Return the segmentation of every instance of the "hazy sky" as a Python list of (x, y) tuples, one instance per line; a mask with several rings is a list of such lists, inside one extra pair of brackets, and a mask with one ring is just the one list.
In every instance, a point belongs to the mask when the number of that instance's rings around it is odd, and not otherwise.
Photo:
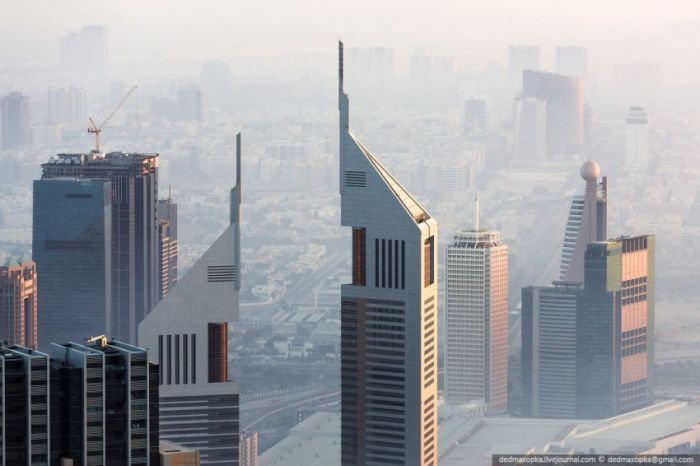
[[(659, 60), (680, 47), (686, 59), (697, 60), (700, 43), (700, 0), (496, 0), (484, 1), (348, 0), (343, 2), (332, 0), (118, 0), (32, 0), (28, 1), (0, 0), (0, 60), (6, 63), (22, 60), (53, 60), (57, 59), (59, 38), (87, 23), (109, 25), (111, 55), (114, 60), (136, 60), (149, 57), (174, 58), (223, 58), (261, 54), (282, 54), (326, 51), (334, 48), (334, 41), (340, 36), (350, 45), (387, 45), (409, 49), (420, 46), (430, 52), (471, 57), (484, 61), (505, 61), (505, 47), (516, 42), (543, 45), (543, 62), (551, 61), (549, 46), (574, 44), (586, 45), (601, 60)], [(670, 60), (683, 58), (672, 53)]]

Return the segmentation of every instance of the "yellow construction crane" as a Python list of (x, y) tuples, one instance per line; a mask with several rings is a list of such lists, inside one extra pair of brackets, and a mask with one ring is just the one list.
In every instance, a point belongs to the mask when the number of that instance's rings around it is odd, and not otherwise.
[(99, 154), (100, 150), (100, 136), (102, 129), (109, 121), (131, 95), (137, 88), (135, 84), (112, 111), (101, 124), (97, 126), (92, 117), (89, 117), (89, 122), (88, 133), (95, 133), (95, 149), (92, 151)]

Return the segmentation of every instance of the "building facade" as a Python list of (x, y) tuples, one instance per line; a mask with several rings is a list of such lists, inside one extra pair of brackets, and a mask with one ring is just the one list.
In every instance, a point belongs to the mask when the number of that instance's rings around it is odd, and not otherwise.
[(32, 142), (32, 137), (30, 107), (30, 98), (18, 92), (11, 92), (0, 99), (0, 149), (12, 149)]
[[(158, 275), (158, 246), (156, 210), (158, 195), (157, 170), (157, 154), (145, 154), (116, 152), (104, 154), (95, 152), (88, 154), (58, 154), (42, 165), (42, 179), (35, 182), (35, 186), (50, 180), (70, 178), (81, 180), (96, 180), (109, 181), (110, 192), (108, 198), (111, 209), (111, 242), (109, 248), (112, 252), (110, 261), (111, 301), (107, 323), (97, 334), (105, 333), (120, 341), (135, 342), (137, 325), (159, 300)], [(52, 199), (45, 200), (45, 205), (37, 205), (35, 196), (35, 223), (38, 215), (46, 215), (52, 204)], [(68, 341), (86, 335), (77, 331), (67, 339), (52, 338), (48, 341)], [(85, 222), (80, 217), (91, 213), (74, 210), (70, 214), (80, 222)], [(67, 316), (63, 309), (55, 308), (51, 311)], [(64, 268), (62, 273), (73, 274), (73, 269)], [(36, 257), (40, 274), (43, 266)], [(86, 197), (76, 198), (88, 202)]]
[(522, 336), (521, 357), (522, 379), (522, 395), (521, 414), (526, 417), (541, 418), (577, 418), (577, 404), (577, 303), (583, 287), (580, 283), (555, 282), (551, 287), (527, 287), (522, 289), (522, 311), (521, 320)]
[(111, 319), (112, 307), (112, 184), (107, 180), (79, 180), (67, 178), (40, 179), (34, 182), (33, 197), (33, 253), (38, 275), (42, 277), (41, 286), (38, 290), (38, 313), (41, 317), (38, 323), (39, 346), (46, 349), (51, 342), (65, 342), (78, 339), (86, 335), (97, 335), (105, 332)]
[(340, 188), (341, 198), (341, 224), (352, 228), (352, 282), (341, 287), (341, 465), (346, 466), (399, 464), (409, 466), (437, 465), (437, 249), (437, 223), (349, 130), (349, 100), (343, 89), (343, 44), (339, 43)]
[(24, 346), (35, 350), (38, 344), (37, 321), (37, 295), (38, 281), (35, 263), (26, 255), (19, 258), (9, 257), (0, 269), (0, 338), (8, 344)]
[(48, 355), (19, 346), (9, 346), (2, 344), (0, 348), (0, 380), (2, 387), (0, 394), (0, 424), (2, 431), (0, 438), (0, 465), (50, 466), (50, 441), (49, 394), (50, 388), (49, 359)]
[(584, 254), (589, 243), (607, 239), (607, 177), (603, 177), (599, 184), (600, 170), (599, 166), (593, 161), (587, 161), (581, 166), (580, 175), (585, 181), (585, 190), (584, 195), (575, 195), (572, 200), (567, 222), (563, 243), (560, 266), (560, 281), (583, 283), (584, 273)]
[(202, 464), (239, 465), (239, 385), (230, 379), (228, 372), (228, 323), (238, 321), (240, 278), (240, 209), (242, 193), (241, 174), (241, 147), (239, 134), (236, 139), (237, 182), (230, 195), (230, 224), (214, 243), (178, 282), (178, 283), (139, 325), (139, 344), (150, 349), (149, 358), (160, 365), (160, 438), (199, 450)]
[(258, 432), (242, 432), (240, 436), (240, 466), (258, 466)]
[(519, 98), (515, 100), (514, 115), (514, 157), (517, 162), (529, 162), (546, 159), (546, 122), (547, 114), (545, 101), (535, 98)]
[(626, 121), (626, 145), (625, 147), (626, 157), (625, 161), (628, 168), (641, 171), (647, 171), (649, 164), (649, 132), (647, 111), (644, 107), (638, 106), (631, 106)]
[(507, 407), (508, 363), (508, 247), (501, 242), (499, 231), (476, 230), (465, 230), (455, 235), (452, 243), (447, 248), (447, 304), (446, 319), (447, 345), (445, 354), (446, 366), (446, 400), (448, 404), (456, 405), (477, 401), (484, 403), (487, 412), (505, 412)]
[(588, 57), (587, 48), (576, 46), (558, 46), (555, 51), (556, 59), (556, 71), (558, 74), (570, 76), (583, 79), (587, 75)]
[(178, 253), (177, 230), (177, 204), (173, 203), (171, 196), (167, 199), (158, 201), (157, 208), (158, 240), (158, 256), (159, 260), (158, 271), (158, 278), (159, 300), (162, 300), (175, 285), (177, 281), (178, 271)]
[(557, 157), (567, 155), (578, 154), (583, 144), (584, 132), (584, 89), (583, 80), (574, 77), (540, 71), (527, 70), (523, 72), (523, 97), (528, 98), (532, 97), (546, 102), (546, 144), (548, 157)]
[(653, 402), (655, 256), (655, 238), (652, 234), (592, 243), (588, 246), (585, 256), (585, 287), (579, 302), (577, 314), (578, 364), (579, 391), (577, 415), (581, 418), (600, 418), (609, 417), (646, 406)]

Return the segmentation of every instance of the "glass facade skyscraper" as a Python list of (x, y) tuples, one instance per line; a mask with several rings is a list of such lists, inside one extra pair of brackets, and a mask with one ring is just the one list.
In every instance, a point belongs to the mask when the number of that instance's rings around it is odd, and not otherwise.
[(106, 333), (112, 310), (112, 229), (111, 182), (103, 180), (80, 180), (64, 178), (38, 180), (34, 182), (33, 205), (33, 253), (38, 274), (42, 280), (38, 292), (38, 324), (39, 346), (44, 348), (52, 342), (65, 342)]

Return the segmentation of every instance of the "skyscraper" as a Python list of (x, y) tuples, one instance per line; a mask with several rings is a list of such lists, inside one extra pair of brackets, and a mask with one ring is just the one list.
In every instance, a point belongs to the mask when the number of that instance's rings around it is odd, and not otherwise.
[(84, 344), (70, 343), (52, 344), (48, 351), (51, 358), (52, 383), (59, 385), (52, 388), (52, 413), (56, 418), (52, 420), (52, 429), (59, 431), (52, 434), (52, 464), (58, 464), (59, 458), (71, 459), (76, 464), (122, 464), (148, 466), (158, 454), (158, 411), (152, 411), (151, 397), (158, 398), (158, 386), (149, 382), (158, 377), (158, 366), (148, 364), (147, 350), (116, 341), (110, 341), (103, 337), (97, 337)]
[(230, 108), (232, 96), (232, 80), (230, 68), (225, 62), (219, 61), (208, 61), (202, 65), (200, 73), (202, 88), (209, 104), (213, 107), (225, 110)]
[(582, 290), (581, 283), (570, 283), (557, 281), (551, 286), (539, 287), (535, 286), (522, 288), (522, 314), (521, 318), (522, 338), (521, 354), (522, 392), (521, 414), (526, 417), (547, 418), (576, 418), (578, 385), (577, 372), (577, 303)]
[(517, 98), (515, 102), (514, 127), (514, 156), (515, 160), (529, 162), (536, 160), (544, 160), (546, 155), (546, 102), (535, 98)]
[(240, 458), (241, 456), (240, 466), (258, 466), (258, 432), (242, 432), (240, 438)]
[(578, 78), (540, 71), (524, 70), (523, 75), (523, 98), (533, 97), (546, 102), (546, 130), (547, 152), (548, 156), (553, 157), (578, 153), (583, 143), (584, 129), (584, 88), (583, 81)]
[(586, 48), (575, 46), (560, 46), (556, 48), (556, 73), (569, 76), (584, 79), (587, 72), (588, 56)]
[(484, 99), (476, 98), (467, 98), (464, 105), (465, 113), (464, 112), (465, 120), (465, 134), (482, 134), (486, 132), (487, 126), (487, 104)]
[(60, 64), (64, 67), (71, 70), (80, 69), (88, 69), (95, 70), (103, 68), (108, 62), (109, 57), (108, 53), (107, 30), (107, 26), (83, 26), (80, 32), (71, 32), (60, 40)]
[(343, 45), (339, 42), (339, 108), (341, 225), (352, 227), (352, 282), (341, 287), (341, 465), (347, 466), (396, 464), (410, 466), (437, 465), (437, 232), (437, 223), (349, 130), (349, 100), (343, 89)]
[(0, 100), (0, 149), (11, 149), (32, 142), (32, 133), (30, 123), (30, 98), (18, 92), (11, 92)]
[(236, 152), (237, 182), (230, 195), (230, 224), (214, 243), (146, 317), (139, 326), (139, 344), (151, 350), (149, 356), (151, 361), (160, 365), (160, 425), (162, 438), (200, 451), (202, 464), (238, 465), (239, 459), (239, 384), (230, 380), (228, 372), (228, 322), (237, 322), (239, 307), (240, 273), (240, 208), (242, 196), (240, 133), (236, 139)]
[(200, 121), (203, 119), (204, 111), (204, 104), (201, 89), (195, 86), (189, 86), (178, 89), (177, 94), (177, 104), (178, 118), (181, 120)]
[(584, 195), (575, 195), (572, 200), (563, 242), (560, 269), (560, 280), (567, 282), (582, 283), (584, 275), (584, 254), (588, 244), (595, 241), (602, 241), (607, 239), (607, 177), (603, 177), (599, 184), (597, 180), (600, 175), (600, 167), (594, 162), (589, 160), (581, 166), (580, 175), (586, 182)]
[(66, 124), (84, 127), (87, 123), (87, 95), (85, 89), (72, 87), (65, 88), (50, 88), (48, 91), (48, 123), (55, 124)]
[(2, 386), (0, 393), (0, 417), (2, 448), (0, 448), (0, 465), (50, 466), (49, 453), (50, 449), (49, 428), (50, 418), (47, 412), (50, 386), (49, 377), (49, 355), (18, 346), (10, 346), (0, 343), (0, 382)]
[(446, 318), (447, 346), (445, 354), (446, 364), (446, 402), (455, 405), (478, 401), (483, 402), (487, 412), (503, 412), (507, 410), (508, 334), (508, 247), (501, 242), (500, 232), (480, 229), (478, 219), (478, 201), (476, 201), (476, 220), (473, 230), (464, 230), (454, 236), (453, 243), (447, 247), (447, 307)]
[(647, 113), (644, 107), (637, 106), (630, 107), (626, 122), (626, 157), (625, 161), (628, 168), (644, 171), (648, 168), (649, 162), (649, 148), (648, 135), (649, 133)]
[(158, 278), (159, 299), (163, 299), (167, 294), (175, 285), (177, 281), (178, 267), (177, 217), (177, 204), (173, 203), (171, 196), (167, 199), (158, 201), (157, 208), (158, 238), (159, 263)]
[(65, 342), (78, 339), (82, 336), (102, 334), (108, 329), (112, 313), (112, 184), (108, 181), (95, 179), (51, 178), (34, 181), (33, 200), (33, 252), (38, 274), (41, 278), (41, 286), (38, 290), (38, 313), (41, 317), (38, 324), (39, 346), (44, 349), (52, 342)]
[[(72, 228), (62, 224), (63, 218), (56, 216), (55, 204), (62, 204), (65, 215), (69, 215), (82, 225), (90, 225), (93, 221), (94, 209), (101, 211), (106, 204), (99, 204), (104, 199), (110, 206), (111, 235), (108, 250), (112, 251), (110, 260), (111, 300), (106, 326), (96, 333), (106, 333), (120, 341), (135, 342), (137, 325), (159, 300), (158, 275), (158, 246), (156, 210), (158, 195), (157, 170), (157, 154), (149, 154), (114, 152), (105, 154), (93, 152), (89, 154), (58, 154), (42, 165), (42, 180), (35, 182), (35, 187), (50, 180), (64, 181), (68, 178), (83, 180), (110, 180), (110, 190), (107, 194), (86, 192), (76, 196), (70, 191), (61, 192), (58, 197), (49, 195), (44, 199), (34, 201), (34, 237), (40, 239), (37, 235), (55, 235), (59, 230)], [(49, 291), (39, 291), (47, 296), (46, 310), (62, 318), (75, 312), (75, 308), (68, 310), (62, 307), (48, 307), (55, 296), (51, 287)], [(56, 335), (48, 341), (70, 341), (88, 333), (76, 328), (68, 335)], [(69, 275), (79, 273), (85, 265), (75, 263), (76, 270), (60, 264), (56, 280), (61, 280), (60, 275)], [(40, 327), (40, 337), (45, 345), (50, 335), (50, 325)], [(52, 220), (45, 226), (46, 230), (37, 231), (37, 222), (42, 225), (42, 214)], [(35, 254), (38, 270), (41, 275), (43, 257)], [(80, 249), (82, 255), (86, 248), (78, 242), (68, 248)], [(91, 234), (92, 230), (72, 231), (74, 235)], [(64, 329), (71, 332), (70, 321), (63, 321)], [(81, 211), (80, 203), (92, 205)], [(46, 328), (47, 336), (42, 335), (41, 328)], [(55, 251), (63, 250), (66, 254), (66, 248), (57, 247)], [(40, 299), (40, 315), (44, 308)], [(68, 291), (57, 291), (63, 295)]]
[(585, 287), (579, 303), (577, 314), (578, 362), (577, 366), (579, 390), (577, 416), (583, 418), (600, 418), (613, 416), (645, 406), (653, 402), (654, 329), (655, 239), (653, 235), (623, 237), (607, 241), (591, 243), (585, 252)]
[(38, 283), (35, 263), (26, 255), (18, 259), (10, 256), (0, 268), (0, 339), (11, 345), (18, 345), (36, 349), (37, 345), (37, 289)]

